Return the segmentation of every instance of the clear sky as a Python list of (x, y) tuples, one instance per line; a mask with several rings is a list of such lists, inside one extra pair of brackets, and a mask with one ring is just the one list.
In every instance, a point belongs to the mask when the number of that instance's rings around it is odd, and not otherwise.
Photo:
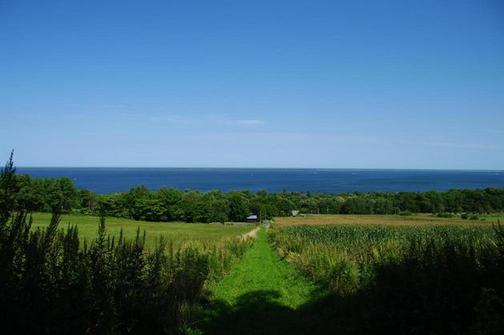
[(504, 2), (500, 0), (337, 1), (293, 0), (167, 1), (46, 1), (0, 0), (0, 155), (6, 159), (11, 148), (15, 148), (17, 165), (23, 166), (309, 167), (336, 168), (415, 168), (504, 169)]

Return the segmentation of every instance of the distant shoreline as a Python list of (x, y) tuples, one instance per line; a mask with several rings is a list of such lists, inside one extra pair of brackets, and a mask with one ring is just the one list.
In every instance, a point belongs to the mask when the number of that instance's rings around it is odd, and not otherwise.
[(253, 192), (263, 190), (271, 192), (302, 192), (336, 194), (358, 192), (397, 192), (442, 191), (453, 189), (480, 189), (490, 187), (504, 187), (504, 171), (438, 170), (363, 169), (315, 169), (217, 168), (96, 168), (38, 167), (34, 168), (18, 167), (18, 174), (27, 174), (35, 178), (50, 178), (67, 177), (73, 180), (77, 187), (91, 190), (100, 194), (127, 191), (135, 186), (144, 185), (151, 190), (166, 188), (187, 189), (201, 191), (219, 190), (224, 191), (248, 190)]

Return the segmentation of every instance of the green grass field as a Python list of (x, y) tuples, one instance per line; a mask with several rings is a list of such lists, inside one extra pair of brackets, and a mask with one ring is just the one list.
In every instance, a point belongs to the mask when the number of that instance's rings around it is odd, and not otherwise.
[(495, 213), (493, 214), (481, 215), (479, 216), (480, 220), (482, 220), (492, 222), (497, 222), (504, 223), (504, 213)]
[[(232, 225), (210, 224), (175, 223), (153, 222), (137, 221), (121, 218), (116, 218), (108, 217), (106, 221), (107, 230), (111, 235), (118, 236), (121, 229), (123, 229), (123, 233), (126, 238), (135, 238), (138, 226), (142, 232), (146, 230), (146, 245), (150, 247), (154, 246), (156, 241), (162, 236), (173, 241), (176, 245), (188, 241), (213, 242), (217, 241), (223, 238), (232, 237), (244, 234), (255, 227), (252, 225)], [(79, 231), (79, 235), (83, 240), (92, 241), (96, 236), (99, 222), (99, 218), (95, 216), (75, 215), (63, 215), (60, 224), (60, 229), (65, 229), (69, 225), (77, 225)], [(32, 229), (39, 227), (43, 228), (47, 226), (51, 218), (51, 214), (47, 213), (33, 213), (33, 225)]]

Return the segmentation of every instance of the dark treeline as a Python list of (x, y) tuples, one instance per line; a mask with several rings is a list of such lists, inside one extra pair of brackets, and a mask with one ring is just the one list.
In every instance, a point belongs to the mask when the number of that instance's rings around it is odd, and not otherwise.
[(213, 191), (208, 192), (190, 191), (182, 191), (175, 189), (163, 188), (157, 191), (150, 191), (144, 186), (134, 187), (129, 192), (100, 195), (84, 189), (78, 190), (70, 178), (48, 179), (33, 179), (26, 175), (17, 176), (17, 191), (16, 206), (33, 211), (57, 211), (67, 212), (74, 211), (86, 214), (96, 214), (103, 213), (108, 216), (123, 217), (137, 220), (158, 221), (210, 222), (243, 221), (249, 213), (260, 214), (262, 219), (290, 215), (293, 209), (309, 214), (390, 214), (409, 213), (487, 213), (504, 211), (504, 188), (492, 188), (472, 190), (461, 190), (418, 192), (333, 194), (316, 194), (292, 192), (277, 193), (240, 191), (225, 192)]
[[(250, 241), (238, 239), (223, 241), (215, 245), (192, 245), (176, 248), (170, 243), (160, 240), (155, 250), (144, 249), (145, 234), (137, 233), (136, 239), (127, 242), (120, 233), (118, 240), (106, 234), (104, 216), (100, 219), (98, 237), (90, 244), (80, 243), (77, 226), (70, 226), (65, 230), (59, 228), (60, 211), (72, 209), (79, 197), (72, 184), (65, 179), (54, 181), (46, 180), (30, 181), (26, 177), (16, 178), (12, 157), (0, 174), (0, 320), (3, 334), (173, 334), (182, 332), (184, 325), (205, 295), (205, 285), (208, 280), (217, 279), (227, 271), (235, 259), (243, 254)], [(51, 209), (54, 213), (47, 229), (31, 229), (30, 210)], [(30, 187), (40, 187), (39, 192), (50, 191), (42, 197), (26, 188), (28, 180)]]

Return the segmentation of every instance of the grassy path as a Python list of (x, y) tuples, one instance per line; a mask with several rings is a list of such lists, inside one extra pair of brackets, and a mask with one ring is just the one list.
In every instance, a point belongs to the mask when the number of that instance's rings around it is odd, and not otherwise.
[(293, 267), (281, 260), (267, 240), (265, 230), (261, 229), (254, 244), (247, 252), (242, 259), (222, 281), (211, 289), (215, 299), (213, 309), (215, 313), (202, 331), (206, 334), (264, 334), (295, 333), (296, 324), (295, 319), (295, 309), (311, 300), (315, 293), (316, 287), (297, 272)]

